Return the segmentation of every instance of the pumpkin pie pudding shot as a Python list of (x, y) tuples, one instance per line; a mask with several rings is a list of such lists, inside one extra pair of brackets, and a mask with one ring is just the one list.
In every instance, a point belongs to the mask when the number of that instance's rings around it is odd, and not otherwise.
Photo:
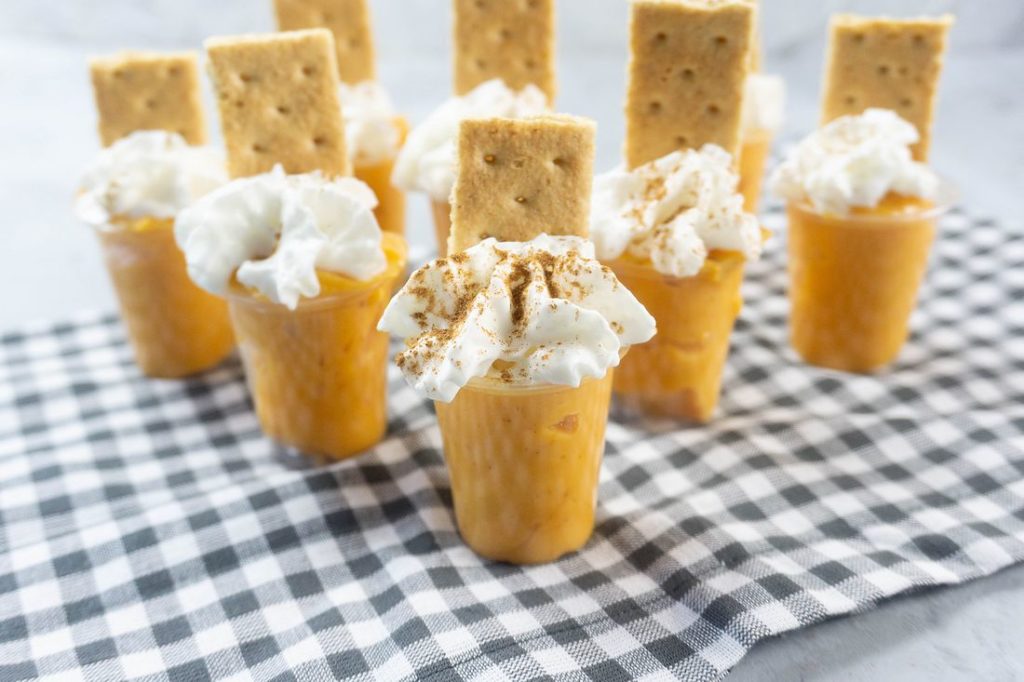
[[(655, 332), (654, 320), (615, 275), (594, 258), (593, 245), (585, 239), (593, 152), (593, 126), (568, 116), (520, 119), (467, 120), (460, 128), (458, 177), (454, 193), (452, 253), (417, 270), (387, 308), (378, 327), (406, 340), (395, 360), (411, 386), (435, 402), (458, 526), (464, 541), (482, 557), (521, 564), (548, 562), (581, 547), (591, 536), (614, 368), (630, 346), (647, 341)], [(559, 235), (543, 233), (558, 226)]]
[(595, 178), (590, 232), (598, 255), (657, 320), (658, 334), (651, 342), (633, 349), (616, 371), (614, 388), (618, 401), (634, 411), (699, 423), (710, 421), (718, 402), (723, 367), (728, 354), (730, 335), (741, 308), (741, 286), (746, 262), (760, 257), (763, 236), (756, 218), (744, 210), (735, 160), (740, 146), (745, 87), (751, 61), (755, 8), (748, 2), (633, 0), (632, 7), (625, 165)]
[(785, 84), (780, 76), (753, 72), (748, 75), (745, 85), (740, 149), (738, 154), (739, 192), (744, 196), (744, 209), (756, 214), (759, 208), (766, 171), (767, 162), (775, 136), (783, 125), (785, 109)]
[(194, 285), (187, 275), (185, 260), (174, 241), (173, 222), (178, 213), (204, 195), (228, 181), (224, 158), (218, 151), (204, 146), (206, 135), (195, 54), (170, 54), (133, 52), (95, 59), (90, 63), (103, 149), (83, 176), (75, 206), (78, 217), (96, 231), (138, 367), (147, 377), (178, 378), (198, 373), (219, 363), (232, 351), (234, 341), (225, 303)]
[(330, 30), (334, 39), (347, 150), (352, 163), (354, 176), (370, 186), (377, 198), (374, 213), (382, 230), (404, 236), (406, 229), (406, 194), (393, 183), (391, 178), (397, 155), (403, 144), (408, 130), (408, 121), (396, 112), (389, 93), (377, 79), (376, 55), (371, 13), (368, 0), (274, 0), (274, 7), (278, 28), (283, 31), (319, 28)]
[[(748, 212), (757, 213), (760, 203), (767, 162), (774, 138), (784, 123), (786, 87), (782, 77), (762, 72), (762, 55), (761, 32), (755, 28), (750, 55), (750, 71), (745, 81), (741, 134), (741, 145), (738, 153), (739, 189), (744, 198), (744, 207)], [(747, 0), (759, 7), (758, 0)]]
[(893, 362), (907, 339), (909, 318), (914, 308), (939, 219), (949, 209), (955, 193), (926, 166), (938, 87), (952, 17), (916, 19), (867, 18), (841, 15), (833, 18), (823, 101), (823, 127), (796, 146), (772, 177), (772, 190), (787, 202), (790, 288), (790, 336), (797, 353), (810, 364), (853, 372), (870, 372)]
[(430, 198), (438, 249), (441, 255), (446, 254), (451, 223), (451, 196), (456, 174), (456, 144), (460, 121), (470, 118), (522, 118), (548, 113), (555, 99), (555, 0), (532, 0), (528, 2), (480, 2), (476, 0), (453, 0), (453, 96), (411, 131), (397, 159), (392, 178), (395, 185), (406, 190), (425, 193)]
[[(354, 455), (379, 442), (386, 430), (387, 335), (377, 332), (376, 323), (406, 266), (405, 240), (393, 233), (382, 232), (374, 216), (375, 197), (368, 185), (350, 176), (338, 96), (337, 72), (331, 34), (324, 29), (273, 34), (210, 39), (207, 44), (233, 181), (206, 196), (178, 216), (175, 231), (194, 281), (205, 289), (226, 298), (259, 422), (268, 437), (310, 455), (338, 459)], [(291, 117), (273, 113), (277, 108), (298, 112), (303, 115)]]
[(839, 117), (801, 142), (772, 176), (772, 190), (787, 202), (790, 291), (790, 335), (794, 348), (805, 361), (815, 365), (852, 372), (870, 372), (894, 361), (907, 338), (909, 317), (914, 308), (938, 222), (950, 206), (951, 192), (925, 164), (913, 160), (910, 149), (920, 138), (914, 126), (889, 110), (871, 109), (860, 115)]

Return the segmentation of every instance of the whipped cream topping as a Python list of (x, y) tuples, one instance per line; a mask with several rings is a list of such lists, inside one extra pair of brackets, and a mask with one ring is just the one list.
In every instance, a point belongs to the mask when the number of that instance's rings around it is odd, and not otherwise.
[(395, 111), (389, 95), (380, 83), (373, 81), (364, 81), (354, 85), (340, 83), (340, 98), (345, 129), (346, 145), (349, 155), (355, 165), (372, 165), (394, 158), (398, 151), (400, 143), (400, 133), (395, 124)]
[(491, 238), (447, 259), (434, 260), (416, 271), (386, 309), (377, 328), (405, 339), (408, 347), (395, 358), (410, 385), (432, 399), (450, 403), (462, 386), (475, 377), (487, 376), (514, 385), (556, 384), (576, 387), (587, 377), (603, 377), (608, 369), (618, 365), (622, 348), (649, 340), (655, 333), (655, 320), (609, 269), (594, 259), (593, 244), (581, 238), (541, 235), (528, 242), (499, 242)]
[(778, 76), (755, 73), (750, 73), (746, 79), (742, 113), (742, 133), (745, 138), (760, 132), (776, 133), (784, 123), (786, 89), (784, 80)]
[(919, 134), (914, 125), (906, 121), (890, 110), (868, 109), (863, 114), (837, 118), (808, 136), (789, 152), (784, 162), (775, 171), (770, 180), (772, 192), (789, 202), (809, 202), (817, 211), (844, 215), (853, 207), (875, 207), (889, 193), (934, 200), (940, 185), (937, 176), (923, 164), (912, 159), (910, 146), (919, 141)]
[(711, 249), (739, 251), (749, 260), (758, 259), (763, 245), (757, 217), (743, 210), (743, 198), (737, 191), (738, 175), (732, 170), (731, 156), (719, 146), (706, 145), (699, 150), (677, 151), (630, 171), (622, 167), (597, 176), (594, 181), (590, 230), (597, 254), (603, 260), (613, 260), (627, 253), (639, 259), (648, 260), (658, 272), (677, 277), (689, 277), (699, 273)]
[(161, 131), (139, 131), (125, 137), (101, 151), (81, 179), (75, 210), (81, 220), (99, 229), (117, 229), (111, 222), (116, 218), (172, 218), (199, 198), (228, 181), (224, 157), (219, 151), (208, 147), (191, 147), (179, 134)]
[(319, 172), (289, 176), (277, 165), (270, 173), (235, 180), (209, 194), (179, 214), (175, 224), (175, 237), (186, 258), (190, 277), (201, 287), (220, 296), (227, 292), (233, 275), (242, 284), (258, 291), (271, 300), (295, 310), (300, 297), (316, 297), (320, 292), (317, 269), (367, 281), (385, 270), (387, 263), (381, 242), (381, 232), (372, 212), (377, 202), (371, 188), (355, 178), (326, 179)]
[(543, 92), (532, 84), (517, 92), (511, 89), (499, 78), (482, 83), (464, 96), (451, 98), (419, 125), (411, 131), (397, 159), (392, 179), (396, 186), (409, 190), (422, 191), (438, 202), (448, 201), (455, 181), (456, 161), (456, 146), (459, 124), (463, 119), (496, 117), (511, 118), (523, 118), (548, 112), (547, 100)]

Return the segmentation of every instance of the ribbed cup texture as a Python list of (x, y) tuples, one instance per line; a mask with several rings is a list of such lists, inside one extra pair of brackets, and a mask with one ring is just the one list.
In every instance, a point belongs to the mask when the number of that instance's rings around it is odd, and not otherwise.
[(444, 455), (450, 476), (457, 523), (465, 543), (485, 558), (519, 564), (546, 563), (583, 546), (592, 534), (599, 473), (604, 447), (613, 373), (610, 369), (603, 379), (586, 380), (577, 388), (554, 386), (533, 388), (497, 385), (491, 382), (474, 382), (462, 389), (450, 404), (435, 403), (444, 446)]
[(907, 338), (909, 317), (915, 306), (920, 283), (927, 267), (928, 255), (934, 238), (937, 218), (934, 211), (922, 211), (919, 217), (901, 215), (892, 218), (822, 215), (799, 206), (788, 206), (788, 234), (791, 314), (790, 330), (793, 346), (802, 358), (810, 364), (852, 372), (866, 372), (882, 367), (895, 359)]
[(699, 423), (710, 421), (718, 402), (722, 371), (728, 352), (731, 332), (742, 305), (740, 289), (743, 277), (744, 261), (741, 255), (730, 252), (714, 252), (698, 275), (682, 279), (660, 274), (650, 266), (620, 261), (608, 263), (619, 279), (638, 299), (656, 319), (658, 332), (650, 342), (632, 347), (615, 372), (615, 391), (620, 401), (630, 408), (650, 414)]
[(97, 232), (109, 274), (118, 299), (122, 318), (138, 365), (145, 375), (156, 378), (179, 378), (203, 371), (221, 362), (232, 351), (234, 340), (226, 304), (223, 300), (200, 289), (189, 279), (185, 260), (174, 239), (172, 220), (166, 219), (144, 229), (121, 229)]
[(310, 455), (339, 459), (354, 455), (377, 443), (386, 431), (386, 373), (388, 357), (388, 336), (375, 328), (388, 301), (398, 273), (404, 269), (405, 251), (399, 261), (390, 259), (387, 273), (365, 284), (357, 283), (352, 289), (302, 301), (295, 311), (238, 289), (229, 296), (230, 311), (255, 408), (263, 431), (270, 437)]

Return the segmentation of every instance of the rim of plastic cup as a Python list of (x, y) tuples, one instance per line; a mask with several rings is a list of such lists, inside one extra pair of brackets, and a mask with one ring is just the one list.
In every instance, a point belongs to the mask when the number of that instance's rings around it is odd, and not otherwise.
[(937, 219), (950, 212), (959, 201), (960, 195), (957, 186), (944, 176), (940, 176), (938, 190), (936, 198), (932, 204), (924, 207), (919, 211), (895, 214), (833, 214), (820, 211), (805, 200), (791, 203), (791, 206), (803, 212), (818, 216), (825, 216), (830, 219), (855, 221), (860, 223), (869, 222), (884, 222), (890, 224), (894, 222), (907, 222)]
[[(605, 374), (599, 377), (588, 376), (583, 378), (578, 386), (574, 386), (562, 384), (521, 384), (506, 382), (489, 375), (474, 377), (467, 382), (462, 388), (467, 388), (494, 393), (512, 393), (545, 392), (560, 390), (574, 390), (581, 387), (585, 384), (594, 381), (600, 381), (606, 378), (608, 372), (614, 371), (615, 367), (608, 367)], [(628, 352), (631, 346), (625, 346), (620, 349), (619, 354), (620, 364), (622, 359)]]

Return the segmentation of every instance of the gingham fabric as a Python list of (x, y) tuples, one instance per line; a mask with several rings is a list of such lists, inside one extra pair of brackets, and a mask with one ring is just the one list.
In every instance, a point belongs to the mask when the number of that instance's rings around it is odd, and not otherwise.
[(955, 213), (945, 222), (912, 336), (896, 367), (878, 376), (852, 376), (801, 365), (787, 344), (783, 233), (770, 244), (766, 259), (750, 267), (744, 309), (725, 376), (720, 418), (698, 429), (612, 416), (593, 538), (583, 550), (551, 565), (523, 568), (484, 562), (459, 542), (433, 409), (392, 372), (390, 434), (378, 448), (352, 461), (320, 466), (291, 456), (261, 437), (237, 360), (193, 381), (147, 381), (136, 371), (119, 322), (106, 315), (6, 334), (0, 349), (0, 678), (205, 680), (362, 678), (439, 680), (562, 677), (566, 679), (719, 679), (758, 641), (924, 587), (957, 583), (991, 573), (1024, 557), (1024, 241), (1020, 232)]

